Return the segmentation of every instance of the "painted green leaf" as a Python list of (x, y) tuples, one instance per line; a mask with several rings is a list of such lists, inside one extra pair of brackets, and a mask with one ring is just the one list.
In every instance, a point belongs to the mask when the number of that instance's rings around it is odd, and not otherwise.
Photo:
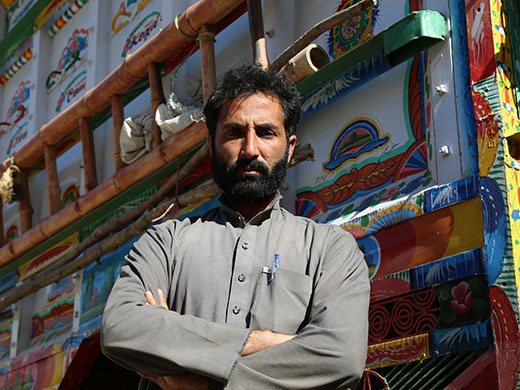
[(443, 319), (446, 323), (450, 323), (455, 321), (457, 316), (457, 314), (451, 310), (448, 309), (443, 312)]
[(451, 289), (449, 285), (444, 285), (440, 287), (439, 292), (439, 296), (441, 300), (445, 301), (449, 301), (451, 298)]

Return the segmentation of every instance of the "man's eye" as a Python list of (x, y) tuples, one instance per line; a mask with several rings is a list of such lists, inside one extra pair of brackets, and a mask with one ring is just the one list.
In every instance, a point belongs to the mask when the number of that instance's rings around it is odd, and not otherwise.
[(242, 135), (242, 131), (239, 129), (229, 129), (226, 133), (227, 137), (234, 138), (241, 137)]
[(265, 138), (266, 137), (272, 137), (276, 136), (276, 132), (271, 129), (259, 129), (257, 132), (258, 136), (261, 137)]

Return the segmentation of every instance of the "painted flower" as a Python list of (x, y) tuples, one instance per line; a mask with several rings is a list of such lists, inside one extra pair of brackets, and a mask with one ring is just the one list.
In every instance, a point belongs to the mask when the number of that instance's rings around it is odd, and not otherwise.
[(468, 282), (463, 281), (451, 288), (451, 294), (452, 298), (450, 303), (450, 307), (455, 313), (460, 314), (464, 314), (468, 312), (471, 308), (473, 299), (470, 291)]
[(381, 201), (385, 201), (391, 198), (399, 192), (399, 188), (397, 186), (388, 190), (386, 193), (382, 194), (380, 199)]
[(70, 53), (74, 53), (78, 48), (79, 44), (78, 39), (74, 39), (70, 46), (69, 51)]

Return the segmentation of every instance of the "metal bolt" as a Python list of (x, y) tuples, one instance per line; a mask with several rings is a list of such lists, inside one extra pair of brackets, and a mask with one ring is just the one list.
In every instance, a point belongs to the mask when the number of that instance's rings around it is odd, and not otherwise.
[(444, 157), (446, 157), (450, 155), (451, 153), (450, 148), (446, 145), (444, 145), (438, 150), (440, 154)]
[(446, 85), (445, 84), (441, 84), (435, 87), (436, 91), (440, 97), (448, 92), (448, 89)]
[(274, 37), (275, 33), (275, 30), (274, 29), (270, 29), (270, 30), (265, 31), (265, 33), (270, 39)]

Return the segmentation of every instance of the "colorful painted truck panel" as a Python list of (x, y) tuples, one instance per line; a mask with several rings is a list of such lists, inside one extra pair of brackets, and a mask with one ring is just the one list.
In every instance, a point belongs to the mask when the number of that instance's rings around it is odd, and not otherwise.
[[(520, 339), (518, 301), (520, 281), (520, 45), (520, 4), (514, 0), (380, 0), (374, 7), (323, 34), (314, 41), (327, 51), (332, 62), (297, 84), (303, 107), (298, 143), (314, 148), (314, 161), (304, 161), (289, 171), (282, 205), (300, 216), (340, 227), (355, 236), (369, 267), (371, 283), (369, 342), (363, 388), (412, 389), (520, 389)], [(0, 162), (35, 147), (33, 141), (47, 122), (73, 108), (111, 72), (169, 26), (174, 26), (186, 5), (158, 0), (87, 1), (1, 0), (0, 49)], [(116, 366), (99, 353), (99, 332), (104, 306), (127, 252), (137, 237), (132, 237), (115, 250), (29, 295), (0, 312), (0, 385), (7, 389), (74, 388), (80, 384), (135, 387), (139, 377)], [(124, 216), (146, 201), (190, 158), (194, 149), (166, 164), (104, 204), (0, 266), (0, 299), (54, 268), (101, 226)], [(271, 60), (315, 23), (358, 2), (354, 0), (300, 0), (296, 2), (266, 1), (263, 6), (267, 50)], [(73, 130), (55, 144), (61, 210), (69, 206), (80, 210), (88, 188), (79, 129)], [(164, 95), (174, 92), (180, 100), (195, 104), (201, 97), (201, 71), (199, 46), (193, 40), (171, 54), (159, 65)], [(253, 61), (244, 1), (212, 27), (218, 34), (215, 48), (218, 78), (231, 66)], [(116, 173), (112, 110), (107, 108), (91, 116), (99, 186)], [(48, 178), (43, 157), (28, 170), (33, 225), (52, 219), (46, 192)], [(149, 80), (128, 74), (136, 83), (121, 95), (124, 117), (151, 116)], [(26, 233), (20, 219), (21, 201), (2, 205), (3, 244), (15, 252), (14, 242)], [(181, 208), (171, 207), (161, 220), (197, 216), (219, 204), (214, 196)], [(210, 160), (206, 158), (170, 195), (171, 199), (210, 179)]]

